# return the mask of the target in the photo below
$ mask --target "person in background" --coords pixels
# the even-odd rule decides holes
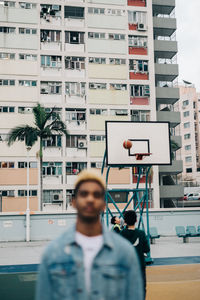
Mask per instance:
[[[149,252],[150,250],[149,243],[146,236],[144,231],[140,230],[135,227],[135,223],[137,222],[137,216],[135,211],[133,210],[129,210],[124,213],[124,221],[127,226],[126,227],[126,228],[122,230],[120,234],[130,242],[135,248],[138,255],[139,260],[143,278],[144,288],[144,295],[146,295],[146,267],[145,258],[144,254]]]
[[[49,244],[43,255],[39,270],[36,293],[36,300],[109,300],[113,299],[126,300],[143,300],[143,292],[142,277],[136,252],[128,242],[120,236],[110,231],[103,226],[101,222],[101,215],[105,208],[105,192],[106,186],[103,178],[92,170],[83,170],[78,176],[75,185],[75,195],[73,201],[73,205],[77,211],[77,219],[75,224],[54,241]]]
[[[120,226],[121,222],[119,218],[115,216],[114,215],[111,219],[111,224],[113,225],[112,230],[116,232],[116,233],[120,233],[121,231],[121,227]]]

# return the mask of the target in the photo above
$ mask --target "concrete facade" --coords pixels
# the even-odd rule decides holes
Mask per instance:
[[[172,1],[166,0],[166,5],[162,2],[138,0],[78,0],[74,1],[66,0],[45,2],[34,0],[34,3],[9,2],[0,6],[0,100],[1,104],[0,113],[0,137],[1,149],[0,160],[1,164],[0,173],[1,178],[0,185],[1,195],[4,211],[17,211],[18,204],[14,205],[8,199],[10,194],[19,203],[19,212],[26,209],[23,193],[26,189],[25,175],[26,171],[27,152],[23,142],[16,142],[10,149],[6,144],[6,140],[9,130],[17,125],[28,124],[33,125],[32,107],[39,101],[46,109],[56,106],[62,119],[66,124],[70,136],[67,140],[63,137],[55,137],[55,142],[49,141],[44,141],[44,160],[43,171],[44,193],[43,200],[45,209],[56,209],[65,211],[69,206],[73,192],[73,184],[77,176],[74,170],[80,171],[86,167],[95,167],[100,170],[105,148],[105,120],[129,120],[142,121],[145,115],[145,120],[154,121],[158,120],[156,110],[160,110],[160,104],[175,103],[178,98],[178,90],[171,87],[165,88],[162,81],[173,81],[178,74],[178,68],[176,64],[164,64],[160,59],[172,59],[177,51],[177,41],[163,41],[167,35],[170,39],[176,29],[176,20],[172,14],[176,4]],[[36,205],[39,193],[37,174],[39,175],[37,154],[39,147],[37,142],[30,152],[30,159],[31,165],[30,172],[32,211],[40,207]],[[133,187],[134,182],[132,169],[125,169],[124,172],[113,171],[110,175],[111,187],[117,187],[123,185],[127,187]],[[153,192],[153,208],[160,208],[159,169],[154,166],[154,176],[152,184]],[[136,120],[134,115],[136,111],[140,112]],[[172,114],[168,121],[175,122]],[[173,197],[182,197],[177,193]],[[167,19],[163,13],[169,14]]]

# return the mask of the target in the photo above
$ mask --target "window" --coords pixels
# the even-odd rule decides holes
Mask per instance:
[[[193,109],[197,108],[196,107],[196,102],[193,102]]]
[[[33,111],[32,107],[18,107],[18,113],[27,114],[31,114]]]
[[[68,135],[66,139],[66,147],[69,148],[77,148],[78,146],[79,139],[80,140],[85,140],[86,142],[86,136],[80,136],[72,135]]]
[[[191,150],[191,145],[185,145],[185,149],[186,151]]]
[[[119,116],[127,116],[128,114],[128,110],[126,109],[111,109],[110,111],[110,115]]]
[[[27,162],[18,162],[18,168],[27,168]],[[37,168],[37,162],[29,162],[29,168]]]
[[[0,80],[0,86],[14,86],[15,84],[15,80],[1,79]]]
[[[192,162],[192,157],[190,156],[186,156],[185,158],[185,162]]]
[[[190,122],[186,122],[185,124],[184,122],[184,128],[190,128]]]
[[[55,95],[53,94],[61,95],[62,89],[62,83],[60,82],[53,82],[55,81],[50,82],[46,82],[42,81],[41,84],[40,94],[44,94]]]
[[[32,87],[36,87],[37,85],[37,81],[25,80],[19,80],[19,86]]]
[[[106,83],[89,83],[89,89],[106,89]]]
[[[148,71],[148,61],[142,60],[131,60],[133,59],[129,60],[129,70],[136,72],[145,73],[149,72]]]
[[[37,29],[29,28],[19,28],[19,34],[37,34]]]
[[[15,54],[13,53],[5,53],[1,52],[0,55],[0,59],[13,60],[15,59]]]
[[[49,121],[52,121],[56,119],[58,114],[61,119],[61,117],[62,109],[60,108],[55,108],[54,106],[54,110],[50,118],[49,117]],[[45,108],[45,112],[48,113],[50,113],[52,110],[52,108]]]
[[[106,64],[106,58],[94,57],[89,57],[89,63],[98,64]]]
[[[192,168],[186,168],[186,173],[192,173]]]
[[[116,40],[125,40],[125,35],[123,34],[116,34],[110,33],[108,36],[109,39]]]
[[[19,58],[20,60],[35,61],[37,60],[37,55],[29,54],[19,54]]]
[[[85,86],[86,84],[82,82],[66,82],[65,85],[65,94],[71,97],[72,96],[84,97],[85,95]]]
[[[85,57],[71,57],[67,56],[69,57],[65,57],[65,69],[78,70],[84,70],[85,68]]]
[[[44,139],[43,140],[43,147],[62,147],[62,139],[61,135],[52,135],[54,136]]]
[[[41,30],[41,38],[40,36],[41,42],[53,42],[60,43],[61,41],[61,31],[53,30]]]
[[[127,90],[127,85],[125,84],[110,84],[110,90]]]
[[[20,8],[25,9],[36,9],[37,5],[34,3],[23,2],[19,2],[19,4]]]
[[[15,33],[16,32],[16,28],[14,27],[4,27],[0,26],[0,33]]]
[[[50,68],[61,68],[62,66],[61,60],[62,60],[61,56],[54,56],[42,55],[41,58],[41,67]]]
[[[186,117],[187,117],[191,114],[190,113],[189,111],[185,111],[187,112],[183,112],[183,116]]]
[[[66,112],[66,121],[71,122],[77,122],[78,126],[81,122],[85,122],[86,118],[86,110],[80,109],[67,109]]]
[[[84,18],[84,8],[82,7],[74,6],[76,7],[70,6],[65,6],[64,9],[64,17],[67,18]]]
[[[130,85],[130,89],[131,97],[145,97],[150,96],[150,92],[149,85]]]
[[[184,102],[183,100],[183,106],[185,106],[189,105],[189,100],[185,100]]]
[[[26,197],[27,195],[27,190],[18,190],[18,197]],[[36,196],[37,196],[37,190],[29,190],[29,196],[33,197]]]
[[[15,111],[15,107],[9,106],[11,107],[7,106],[0,106],[0,113],[14,113]]]
[[[125,14],[125,10],[115,9],[106,9],[105,14],[106,12],[106,15],[120,16],[124,16]]]
[[[136,47],[148,48],[147,47],[147,37],[145,36],[131,36],[131,34],[128,38],[129,44],[129,46]]]
[[[96,168],[101,169],[102,167],[102,162],[91,162],[91,168]]]
[[[15,195],[15,191],[13,190],[5,190],[3,191],[2,189],[1,193],[2,191],[2,196],[5,197],[14,197]]]
[[[88,9],[88,13],[91,14],[101,14],[99,15],[104,14],[105,14],[105,9],[103,8],[89,7]]]
[[[88,38],[95,39],[105,39],[105,33],[93,32],[88,32]]]
[[[190,134],[185,134],[184,137],[185,141],[187,139],[190,139]]]
[[[87,163],[85,162],[67,162],[66,165],[66,175],[76,175],[84,169],[88,168],[87,167]]]
[[[5,7],[15,7],[15,2],[11,1],[1,1],[1,2],[4,6]]]
[[[105,136],[103,135],[90,135],[90,141],[105,141]]]
[[[54,17],[54,19],[57,18],[55,19],[61,18],[61,6],[59,5],[42,4],[41,4],[40,7],[40,18],[44,18],[42,19],[47,21],[45,22],[51,22]]]
[[[126,59],[113,58],[109,58],[109,62],[110,64],[119,65],[126,64]]]
[[[84,32],[69,31],[65,31],[65,43],[74,44],[84,44]]]
[[[128,20],[129,24],[144,24],[144,26],[147,22],[146,17],[146,15],[147,17],[146,12],[132,11],[128,11]],[[140,29],[139,27],[138,25],[138,29]]]
[[[0,168],[14,168],[15,166],[14,162],[6,162],[2,161],[4,162],[0,162]]]
[[[90,109],[90,115],[108,115],[108,113],[107,109]]]
[[[43,190],[43,202],[46,203],[51,203],[61,201],[63,201],[63,191],[61,190]]]
[[[136,121],[134,122],[141,121],[150,121],[150,111],[144,110],[131,110],[131,121]]]
[[[62,162],[43,162],[43,176],[57,176],[62,175]]]

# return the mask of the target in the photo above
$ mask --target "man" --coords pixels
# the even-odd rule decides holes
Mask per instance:
[[[75,184],[75,196],[73,204],[77,211],[77,220],[75,225],[50,244],[44,253],[40,267],[36,295],[36,300],[111,300],[115,299],[122,300],[142,300],[143,296],[142,279],[136,253],[133,250],[132,246],[126,241],[116,234],[109,231],[102,226],[100,219],[101,214],[105,208],[104,196],[105,194],[105,184],[102,178],[93,171],[84,170],[80,173]]]
[[[121,223],[120,219],[118,217],[114,216],[111,218],[111,224],[113,225],[112,230],[116,232],[116,233],[120,233],[121,229],[120,225]]]
[[[144,286],[144,293],[146,296],[146,266],[144,254],[149,252],[150,250],[149,244],[144,231],[135,228],[135,224],[137,220],[137,216],[135,211],[131,210],[124,212],[124,221],[127,225],[127,228],[121,231],[121,235],[129,241],[135,248],[137,252],[140,263],[140,265],[142,273]]]

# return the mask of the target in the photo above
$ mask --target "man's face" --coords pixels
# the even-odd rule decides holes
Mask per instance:
[[[121,223],[119,218],[117,216],[115,219],[115,224],[120,224]]]
[[[101,213],[105,208],[104,194],[103,191],[102,187],[97,183],[92,181],[88,181],[81,184],[78,190],[76,198],[73,201],[73,206],[77,209],[78,215],[79,218],[85,222],[89,223],[98,220]]]

